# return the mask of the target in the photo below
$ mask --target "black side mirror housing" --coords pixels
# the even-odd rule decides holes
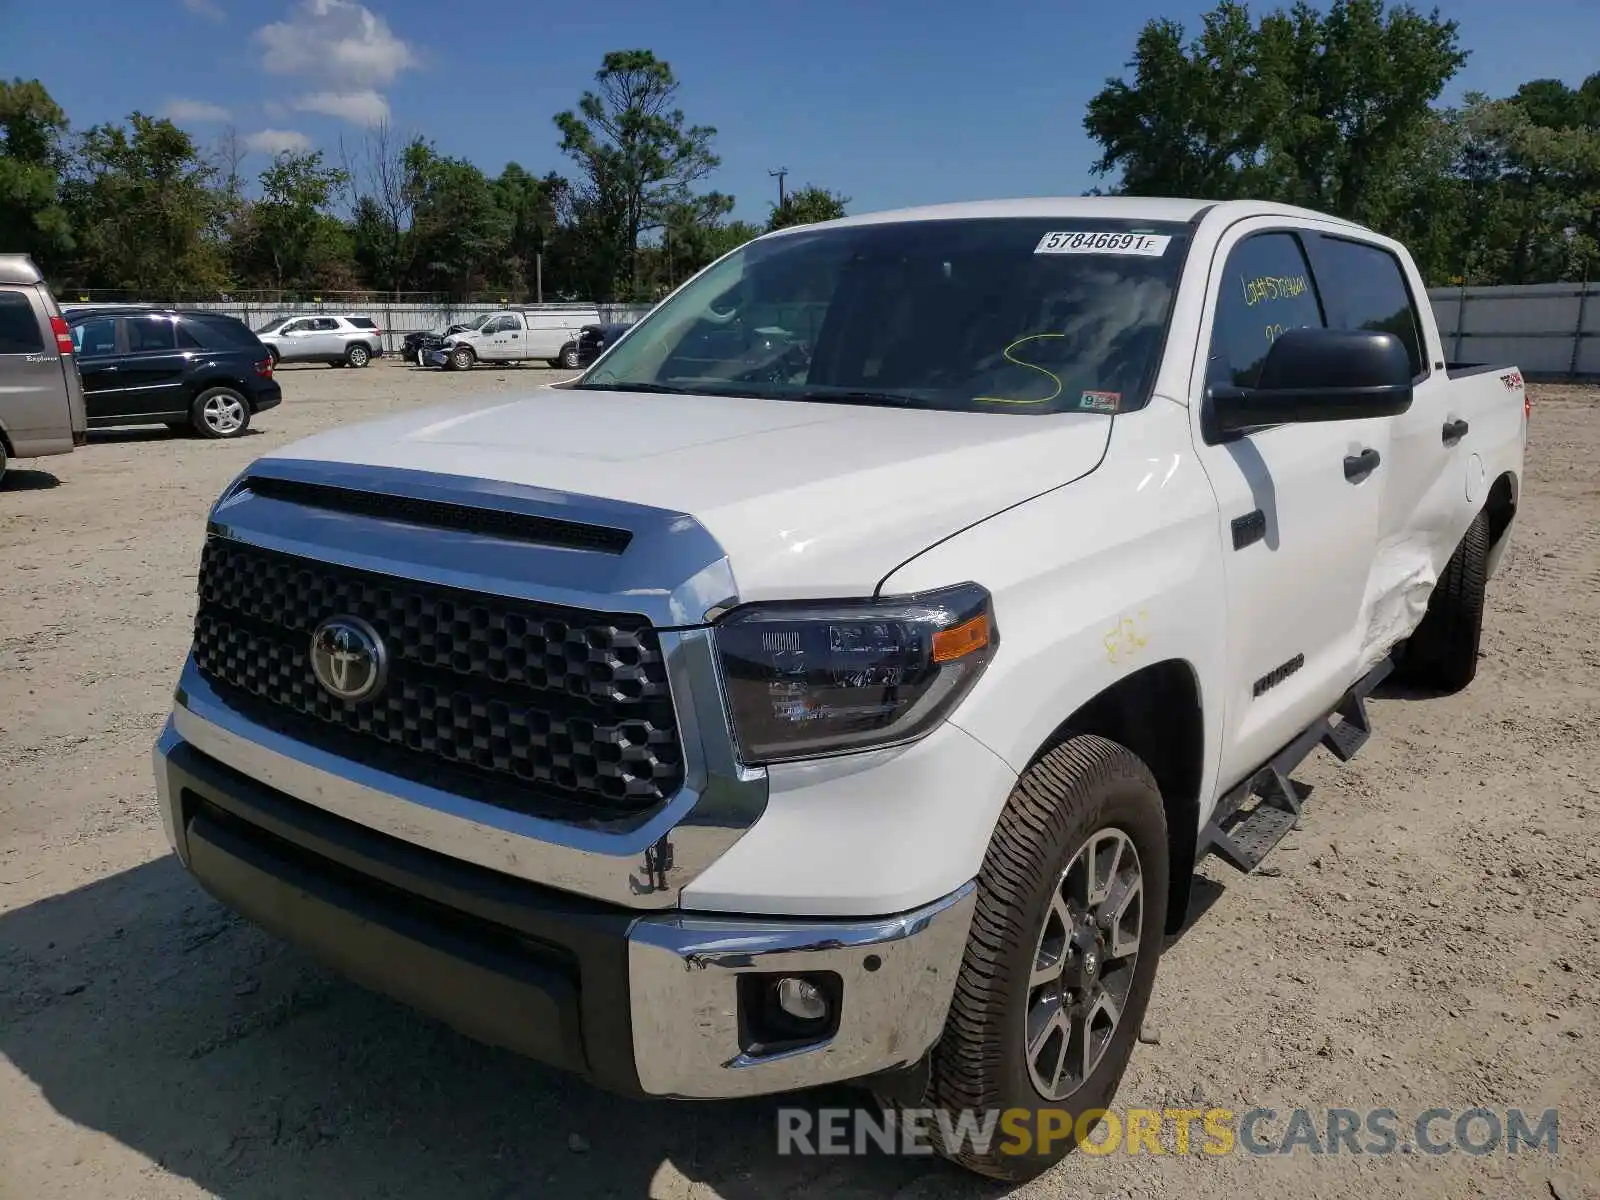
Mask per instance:
[[[1391,332],[1301,328],[1284,331],[1271,345],[1254,389],[1214,384],[1206,391],[1204,424],[1209,436],[1226,437],[1256,427],[1287,423],[1338,421],[1395,415],[1407,411],[1412,401],[1412,370],[1404,342]]]

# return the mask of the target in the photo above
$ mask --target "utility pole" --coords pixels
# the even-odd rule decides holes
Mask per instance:
[[[784,184],[785,178],[788,172],[786,167],[775,170],[769,172],[769,177],[775,177],[778,181],[778,191],[779,197],[778,206],[781,211],[784,206],[785,200],[785,189]]]

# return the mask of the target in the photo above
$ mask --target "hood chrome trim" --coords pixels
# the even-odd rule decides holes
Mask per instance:
[[[713,536],[690,514],[607,499],[476,478],[422,471],[280,458],[262,458],[240,475],[211,510],[207,532],[267,548],[365,570],[449,586],[603,612],[636,614],[649,620],[658,630],[702,625],[708,610],[735,605],[740,597],[730,561]],[[425,527],[397,520],[302,506],[254,494],[247,483],[251,477],[275,478],[390,496],[496,510],[569,523],[626,529],[634,536],[620,555],[529,543],[489,532]]]

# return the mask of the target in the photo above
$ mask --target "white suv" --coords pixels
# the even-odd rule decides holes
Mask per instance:
[[[321,362],[337,366],[366,367],[372,359],[383,355],[382,329],[368,316],[316,314],[312,315],[277,317],[254,332],[267,347],[275,365],[280,362]]]

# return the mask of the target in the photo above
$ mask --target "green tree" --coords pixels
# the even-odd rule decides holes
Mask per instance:
[[[846,215],[845,208],[850,198],[810,184],[785,196],[782,205],[773,205],[767,227],[769,231],[793,225],[814,223],[837,219]]]
[[[467,161],[439,156],[432,146],[418,140],[406,150],[406,188],[413,214],[411,230],[418,279],[425,287],[459,297],[485,286],[503,260],[511,228],[510,218],[497,202],[494,190],[481,170]]]
[[[683,111],[673,107],[679,85],[669,64],[645,49],[608,52],[595,78],[598,90],[584,92],[575,111],[562,112],[554,118],[562,137],[561,148],[580,167],[583,202],[605,215],[603,227],[622,239],[617,254],[627,269],[624,278],[630,298],[639,292],[639,240],[642,233],[661,227],[669,205],[687,201],[693,184],[707,176],[721,162],[710,148],[716,130],[708,126],[687,126]]]
[[[78,256],[72,270],[74,281],[84,286],[124,289],[150,299],[175,299],[189,292],[210,292],[225,285],[226,275],[222,251],[215,239],[217,196],[212,187],[218,170],[199,155],[191,137],[167,120],[133,112],[126,126],[106,124],[90,128],[78,138],[62,197],[76,233]]]
[[[357,154],[346,153],[341,140],[341,156],[354,198],[350,231],[355,262],[366,279],[383,290],[398,291],[408,286],[416,247],[411,232],[415,194],[409,165],[414,147],[426,145],[418,137],[403,141],[385,119],[367,130]]]
[[[1227,199],[1259,191],[1270,116],[1256,62],[1256,32],[1244,5],[1225,2],[1203,16],[1200,36],[1185,46],[1183,26],[1173,20],[1152,20],[1143,27],[1128,65],[1134,75],[1131,82],[1111,78],[1088,105],[1083,126],[1103,151],[1093,167],[1096,174],[1121,176],[1113,190],[1134,195],[1169,195]]]
[[[9,83],[0,79],[0,250],[29,253],[45,268],[55,267],[71,247],[70,224],[58,194],[64,160],[62,141],[69,126],[64,113],[38,81],[16,79]]]
[[[1475,221],[1466,231],[1463,257],[1473,281],[1518,283],[1583,278],[1600,255],[1600,76],[1599,72],[1575,90],[1556,80],[1537,80],[1523,85],[1513,97],[1497,100],[1471,95],[1463,121],[1472,148],[1468,163],[1476,189]]]
[[[1200,37],[1184,46],[1182,27],[1173,21],[1152,21],[1142,30],[1131,63],[1133,82],[1112,79],[1091,101],[1083,123],[1102,149],[1096,173],[1121,175],[1117,190],[1130,194],[1190,195],[1217,199],[1251,196],[1302,204],[1382,227],[1416,204],[1410,168],[1423,149],[1440,150],[1433,101],[1464,60],[1456,23],[1403,6],[1386,9],[1383,0],[1334,0],[1323,13],[1302,0],[1287,11],[1276,10],[1254,23],[1244,5],[1226,0],[1204,16]]]
[[[1431,104],[1468,57],[1459,47],[1458,24],[1402,5],[1386,11],[1383,0],[1335,0],[1323,14],[1301,0],[1288,13],[1276,12],[1263,19],[1258,36],[1257,69],[1262,79],[1268,152],[1265,165],[1276,197],[1369,224],[1382,225],[1414,201],[1401,184],[1405,166],[1416,156],[1434,118]]]
[[[251,276],[278,288],[304,289],[319,286],[334,286],[333,277],[349,272],[342,269],[350,254],[349,234],[329,210],[333,198],[349,177],[342,169],[325,165],[321,150],[303,153],[283,152],[260,174],[261,197],[250,207],[251,251],[247,258]]]
[[[509,224],[504,260],[501,266],[501,280],[511,291],[532,292],[540,287],[542,273],[542,257],[558,219],[558,212],[568,186],[566,180],[553,172],[542,178],[533,176],[518,164],[509,162],[493,184],[497,202],[505,214]]]
[[[735,205],[735,198],[715,191],[670,206],[664,211],[660,245],[651,248],[649,276],[654,296],[664,295],[724,253],[761,232],[745,223],[725,221]]]

